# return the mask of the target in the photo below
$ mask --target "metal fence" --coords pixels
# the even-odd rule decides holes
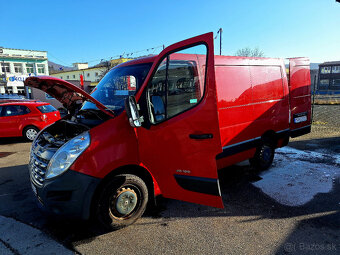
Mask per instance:
[[[329,134],[334,133],[334,135],[339,135],[340,131],[340,104],[335,104],[334,101],[330,101],[333,103],[323,104],[315,104],[311,107],[313,107],[313,118],[312,125],[314,128],[318,128],[319,132],[321,136],[322,135],[321,131],[322,132]],[[322,127],[324,128],[319,128]]]

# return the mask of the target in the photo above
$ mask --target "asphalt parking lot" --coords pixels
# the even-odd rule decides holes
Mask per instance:
[[[84,254],[194,254],[340,254],[340,178],[333,178],[332,189],[328,192],[317,193],[306,203],[296,206],[284,204],[264,192],[254,184],[263,179],[266,173],[254,173],[247,164],[229,167],[219,173],[225,209],[217,209],[173,200],[161,199],[158,207],[151,211],[133,225],[115,232],[101,232],[92,222],[76,222],[44,216],[37,207],[30,186],[27,166],[30,144],[21,139],[0,139],[0,215],[7,216],[40,229],[75,252]],[[322,167],[339,170],[340,162],[329,160],[331,157],[336,158],[340,151],[340,107],[336,106],[329,107],[321,106],[315,108],[315,117],[312,133],[291,141],[289,145],[298,150],[307,150],[322,154],[323,158],[300,161],[315,165],[314,170],[323,171]],[[274,167],[283,166],[287,163],[281,154],[274,163]]]

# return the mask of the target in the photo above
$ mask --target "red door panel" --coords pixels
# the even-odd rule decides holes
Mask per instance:
[[[214,65],[213,40],[213,34],[209,33],[171,45],[159,54],[151,70],[156,70],[160,62],[169,54],[175,52],[180,49],[201,43],[207,46],[208,56],[206,75],[205,91],[202,99],[194,106],[185,111],[174,116],[158,124],[152,124],[149,128],[141,127],[137,129],[140,159],[143,164],[150,170],[157,181],[164,197],[223,208],[223,203],[220,194],[216,163],[216,155],[222,152],[218,122],[216,92]],[[141,97],[142,91],[146,89],[153,76],[154,72],[150,72],[140,91],[136,96],[137,100]],[[196,66],[202,74],[205,70],[205,66],[200,63]],[[184,93],[181,84],[174,93]],[[190,93],[190,87],[187,85],[185,93]],[[191,99],[189,103],[196,103],[196,99]],[[199,81],[196,86],[201,86],[202,81]],[[176,100],[170,103],[172,108]],[[196,59],[203,59],[201,55]],[[173,78],[172,85],[176,84]],[[174,56],[170,55],[169,59]]]
[[[303,128],[311,124],[311,91],[310,68],[310,62],[308,58],[293,58],[289,60],[289,84],[290,96],[291,118],[291,130],[295,130]]]
[[[16,131],[14,128],[17,124],[15,120],[11,117],[1,117],[0,115],[0,137],[9,137],[16,136]]]
[[[21,136],[22,134],[20,133],[19,126],[20,121],[22,116],[18,115],[11,115],[11,112],[16,111],[17,106],[13,106],[9,105],[11,106],[4,106],[3,115],[0,119],[1,135],[3,137],[8,137]],[[6,116],[6,115],[10,115],[11,116]]]

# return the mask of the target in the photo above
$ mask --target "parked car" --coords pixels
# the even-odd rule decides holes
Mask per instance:
[[[26,100],[9,99],[5,100],[0,100],[0,137],[17,137],[22,136],[31,141],[33,141],[36,136],[40,130],[49,125],[60,119],[60,113],[51,105],[47,103],[34,100]]]
[[[57,214],[86,219],[92,215],[104,226],[114,230],[133,223],[142,215],[148,202],[153,203],[157,195],[185,201],[223,208],[217,170],[249,158],[255,168],[264,169],[269,168],[274,158],[275,149],[287,145],[290,138],[309,133],[311,128],[310,71],[308,58],[289,59],[290,72],[287,76],[284,59],[223,56],[214,56],[213,34],[209,33],[168,46],[159,55],[134,60],[120,64],[107,73],[90,95],[81,89],[63,80],[52,77],[30,77],[25,80],[25,85],[47,92],[59,101],[69,110],[70,114],[43,130],[32,145],[29,166],[31,184],[39,205],[43,210]],[[174,94],[170,93],[174,83],[180,87]],[[189,91],[182,90],[186,87],[190,83]],[[135,80],[133,87],[128,81]]]
[[[16,100],[21,99],[25,99],[25,96],[16,94],[0,94],[0,100],[9,99],[14,99]]]

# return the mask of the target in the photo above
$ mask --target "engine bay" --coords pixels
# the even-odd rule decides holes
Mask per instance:
[[[37,139],[37,141],[39,145],[45,147],[43,146],[49,145],[49,147],[58,148],[74,137],[90,129],[90,128],[82,124],[78,124],[70,120],[64,119],[53,124],[47,128],[43,131],[42,132]]]
[[[91,109],[81,110],[75,113],[67,115],[62,119],[56,122],[48,127],[40,133],[36,140],[36,144],[48,151],[54,152],[68,141],[73,138],[90,129],[104,122],[110,118],[108,115],[99,110]]]

